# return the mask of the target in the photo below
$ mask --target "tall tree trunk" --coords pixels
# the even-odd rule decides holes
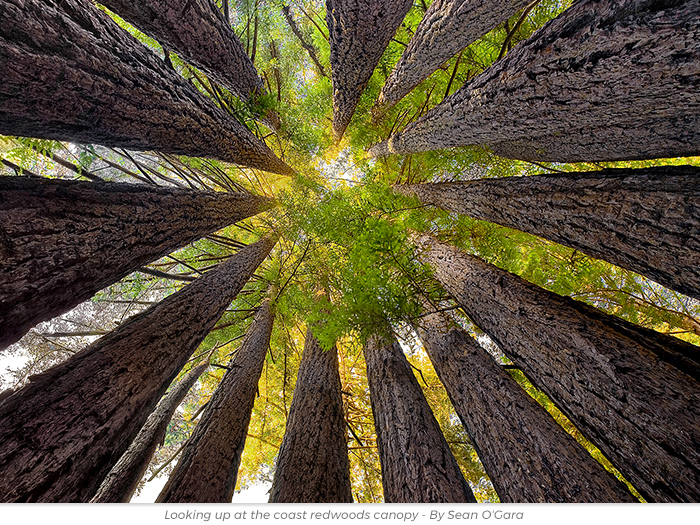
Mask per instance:
[[[97,493],[89,502],[93,503],[125,503],[129,502],[149,464],[156,449],[164,440],[172,415],[199,377],[208,367],[210,363],[206,362],[192,369],[186,376],[165,395],[156,408],[151,414],[128,449],[109,473],[100,487]]]
[[[20,177],[0,177],[0,328],[0,349],[17,341],[33,326],[66,311],[145,264],[157,259],[205,235],[272,207],[273,200],[245,193],[219,193],[129,184],[69,181]]]
[[[258,384],[270,340],[274,319],[274,308],[270,299],[265,299],[256,314],[255,318],[234,358],[230,362],[229,369],[219,385],[182,453],[181,458],[155,502],[229,503],[232,499]]]
[[[419,335],[461,421],[473,442],[479,456],[502,502],[631,502],[636,500],[622,483],[609,473],[582,447],[533,399],[512,379],[474,339],[431,306],[424,311],[432,312],[416,321]]]
[[[405,503],[476,502],[469,488],[413,373],[398,343],[375,335],[369,339],[364,349],[371,400],[381,467],[385,503]]]
[[[700,424],[697,409],[700,404],[700,368],[697,347],[674,338],[641,328],[599,311],[583,303],[552,293],[423,234],[413,238],[425,249],[420,258],[432,266],[439,281],[458,302],[473,322],[489,335],[536,386],[543,390],[588,439],[596,445],[648,501],[700,501]]]
[[[0,402],[0,502],[86,502],[95,494],[104,478],[128,447],[171,382],[275,244],[274,240],[266,238],[241,250],[217,268],[145,311],[133,317],[112,332],[61,364],[31,379],[28,385]]]
[[[377,104],[381,110],[389,109],[434,72],[445,62],[463,49],[529,4],[533,0],[435,0],[429,7],[410,42],[382,89]]]
[[[563,162],[628,160],[697,155],[699,151],[700,83],[700,8],[696,0],[679,0],[671,3],[652,0],[580,0],[472,81],[397,135],[371,149],[374,156],[431,150],[474,144],[485,145],[501,156],[526,160]]]
[[[277,503],[344,503],[353,501],[351,489],[346,434],[346,427],[338,366],[337,349],[335,345],[328,351],[323,350],[313,335],[311,329],[308,329],[302,358],[283,440],[278,455],[277,464],[269,501]]]
[[[299,41],[300,45],[306,50],[313,63],[314,63],[318,71],[323,77],[328,77],[323,66],[320,62],[317,56],[315,47],[306,40],[302,32],[296,23],[290,9],[286,4],[282,8],[283,14],[288,25]]]
[[[0,86],[0,133],[83,143],[94,143],[137,150],[156,150],[161,152],[214,158],[289,176],[294,172],[240,123],[215,106],[143,45],[122,29],[105,13],[98,10],[87,0],[25,0],[0,3],[0,70],[4,74]]]
[[[326,20],[329,31],[330,54],[333,88],[333,133],[336,141],[340,140],[350,122],[362,94],[387,46],[413,4],[412,0],[326,0]]]
[[[691,166],[663,166],[644,169],[619,169],[557,175],[487,179],[463,182],[398,186],[397,191],[417,195],[422,202],[540,236],[644,275],[668,287],[700,300],[700,168]]]

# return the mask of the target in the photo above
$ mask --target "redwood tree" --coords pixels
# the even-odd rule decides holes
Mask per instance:
[[[99,290],[116,282],[139,267],[171,252],[205,235],[271,207],[273,200],[246,193],[220,193],[119,183],[71,181],[22,177],[0,177],[0,254],[0,349],[17,341],[33,326],[62,313],[93,296]]]
[[[59,365],[31,378],[29,384],[0,402],[0,502],[85,502],[92,498],[107,474],[128,447],[171,382],[275,244],[276,240],[265,238],[241,250],[212,271],[143,312],[131,318],[115,330]]]
[[[270,299],[265,299],[256,314],[255,318],[234,358],[230,362],[228,370],[208,404],[197,426],[188,441],[176,466],[156,502],[181,503],[230,503],[235,487],[241,455],[243,450],[260,377],[269,345],[274,319],[274,307]]]
[[[4,76],[0,88],[0,134],[25,136],[84,143],[94,143],[137,150],[156,150],[161,152],[213,158],[290,176],[294,172],[244,126],[216,106],[138,41],[122,29],[107,15],[87,0],[27,0],[22,2],[1,2],[0,7],[0,70]]]
[[[697,409],[700,404],[700,362],[698,348],[675,338],[636,326],[577,301],[553,293],[423,234],[413,238],[424,250],[420,258],[433,267],[436,277],[478,327],[485,331],[538,388],[544,391],[585,436],[595,444],[648,501],[698,501],[700,497],[700,422]]]
[[[469,488],[414,375],[398,343],[375,335],[370,338],[364,347],[364,351],[381,468],[385,503],[405,503],[476,502]]]
[[[603,171],[478,180],[463,182],[409,185],[395,187],[402,193],[415,194],[425,203],[534,234],[642,274],[668,287],[700,300],[700,168],[692,166],[662,166],[643,169],[608,169]]]
[[[562,162],[626,160],[698,155],[699,138],[697,121],[700,116],[700,90],[695,88],[700,81],[700,6],[696,0],[680,0],[672,3],[649,0],[579,0],[561,15],[550,22],[477,77],[400,133],[373,147],[370,153],[375,156],[397,153],[408,153],[467,145],[485,145],[501,156],[526,160]]]

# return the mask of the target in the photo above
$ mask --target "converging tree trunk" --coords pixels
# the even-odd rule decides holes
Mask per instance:
[[[289,6],[286,5],[282,7],[282,12],[288,25],[298,40],[300,44],[306,51],[312,61],[315,65],[320,75],[327,77],[327,75],[323,66],[320,62],[317,56],[317,50],[313,45],[307,41],[295,20]]]
[[[279,503],[344,503],[353,501],[351,490],[345,420],[338,364],[337,349],[334,345],[330,350],[324,351],[308,328],[303,353],[284,436],[279,452],[269,501]]]
[[[265,238],[240,251],[215,269],[152,307],[128,320],[118,328],[63,363],[31,378],[29,384],[0,402],[0,502],[85,502],[92,498],[108,473],[128,447],[171,382],[275,244],[276,240]]]
[[[246,193],[224,193],[153,187],[133,184],[86,182],[20,177],[0,177],[0,346],[0,350],[17,341],[33,326],[67,311],[142,266],[214,231],[270,208],[275,203],[271,199]]]
[[[350,122],[362,94],[372,74],[387,46],[413,4],[412,0],[326,0],[326,20],[329,31],[331,68],[333,88],[333,133],[336,141],[340,140]]]
[[[206,362],[195,367],[163,397],[127,450],[112,469],[104,480],[97,493],[89,502],[94,503],[125,503],[129,502],[149,464],[156,449],[163,441],[173,414],[191,388],[200,376],[208,367],[210,363]]]
[[[416,321],[419,336],[454,407],[470,437],[499,497],[502,502],[631,502],[636,500],[622,483],[606,470],[581,446],[532,398],[512,379],[474,339],[430,305],[424,312],[431,312]]]
[[[0,6],[0,70],[4,73],[0,89],[0,133],[83,143],[94,143],[137,150],[156,150],[161,152],[213,158],[290,176],[294,172],[244,126],[217,107],[174,71],[170,69],[150,51],[87,0],[27,0],[22,2],[3,2]]]
[[[217,388],[199,422],[188,441],[176,466],[156,502],[180,503],[230,503],[235,487],[239,467],[259,381],[270,340],[274,319],[274,308],[270,299],[264,299],[240,347],[228,366],[228,370]]]
[[[639,327],[567,297],[562,297],[423,234],[413,238],[424,250],[420,258],[432,266],[439,281],[458,302],[473,322],[488,334],[537,387],[544,391],[583,434],[595,444],[648,501],[700,501],[700,419],[696,408],[700,405],[700,368],[697,347],[669,336]]]
[[[700,168],[691,166],[662,166],[643,169],[614,169],[592,172],[486,179],[463,182],[398,186],[397,191],[418,196],[422,202],[540,236],[644,275],[668,287],[700,300]]]
[[[371,402],[376,431],[385,503],[408,503],[475,502],[474,495],[466,482],[416,379],[398,343],[375,335],[369,339],[364,348]]]
[[[431,150],[467,145],[485,145],[501,156],[526,160],[562,162],[627,160],[698,155],[699,150],[700,81],[700,6],[696,0],[679,0],[671,3],[652,0],[579,0],[565,12],[547,24],[476,78],[400,133],[373,147],[370,153],[375,156]]]
[[[399,61],[382,88],[377,104],[380,110],[385,110],[394,105],[435,71],[444,63],[460,51],[532,2],[532,0],[435,0],[429,7]]]

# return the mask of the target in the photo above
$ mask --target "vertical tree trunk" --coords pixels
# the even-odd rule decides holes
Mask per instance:
[[[270,340],[274,319],[274,308],[270,299],[265,299],[256,314],[255,318],[234,358],[230,362],[229,369],[219,385],[182,453],[178,463],[156,501],[174,503],[230,503],[234,492],[241,455],[244,447],[258,384]]]
[[[476,502],[469,488],[414,375],[397,341],[388,341],[378,336],[373,336],[367,342],[364,351],[381,468],[385,503],[405,503]]]
[[[118,328],[63,363],[31,379],[30,384],[0,402],[0,502],[86,502],[95,494],[104,478],[131,443],[167,387],[276,243],[273,239],[266,238],[241,250],[217,268],[140,314],[133,317]]]
[[[156,449],[164,440],[168,426],[173,414],[191,388],[200,376],[208,367],[210,363],[206,362],[192,369],[188,374],[165,395],[139,432],[135,439],[104,480],[97,493],[89,502],[94,503],[125,503],[129,502],[149,464]]]
[[[374,156],[431,150],[474,144],[490,146],[500,156],[527,160],[562,162],[627,160],[697,155],[699,150],[700,78],[700,6],[696,0],[679,0],[671,3],[652,0],[579,0],[570,8],[519,45],[506,56],[399,134],[370,149]]]
[[[380,109],[387,109],[394,105],[453,56],[463,49],[532,2],[531,0],[435,0],[429,7],[410,42],[382,89],[377,104]]]
[[[363,91],[387,46],[413,4],[412,0],[327,0],[326,22],[329,30],[330,54],[333,88],[333,132],[336,142],[341,139],[354,113]]]
[[[533,399],[511,378],[475,340],[432,307],[428,307],[427,312],[434,312],[417,319],[418,333],[459,417],[473,442],[479,456],[502,502],[629,502],[636,501],[624,485],[608,472],[582,447]]]
[[[20,3],[13,0],[0,3],[0,70],[4,74],[0,86],[0,133],[83,143],[94,143],[137,150],[156,150],[161,152],[214,158],[289,176],[294,172],[240,123],[215,106],[139,42],[86,0],[25,0]]]
[[[306,40],[302,32],[296,23],[289,7],[290,6],[283,5],[282,11],[286,21],[292,31],[299,41],[301,46],[306,50],[313,63],[314,63],[318,71],[323,77],[328,77],[323,66],[320,62],[317,56],[315,47]]]
[[[277,503],[344,503],[353,501],[351,490],[345,420],[336,346],[325,352],[308,328],[304,349],[282,445],[279,450],[276,469],[269,501]]]
[[[99,290],[116,282],[141,266],[167,254],[205,235],[272,207],[273,200],[244,193],[223,193],[152,187],[132,184],[85,182],[17,177],[0,177],[0,330],[0,350],[17,341],[33,326],[62,313],[93,296]]]
[[[489,335],[536,386],[543,390],[588,439],[596,445],[648,501],[700,501],[700,421],[697,410],[700,405],[700,369],[697,347],[671,337],[638,327],[566,297],[559,296],[425,235],[417,235],[414,240],[425,249],[421,258],[432,266],[439,281],[463,308],[472,321]]]
[[[663,166],[644,169],[620,169],[591,172],[480,180],[464,182],[398,186],[397,191],[417,195],[422,202],[543,237],[644,275],[668,287],[700,300],[700,168],[691,166]]]

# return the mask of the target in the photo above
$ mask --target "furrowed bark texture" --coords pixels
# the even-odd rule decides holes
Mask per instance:
[[[381,91],[377,104],[380,108],[387,109],[394,105],[453,56],[463,49],[532,2],[532,0],[435,0],[426,12],[414,35]]]
[[[351,490],[345,420],[336,346],[325,352],[308,329],[304,349],[282,444],[279,450],[276,469],[269,501],[279,503],[351,503],[353,499]]]
[[[473,442],[479,456],[502,502],[632,502],[636,500],[622,483],[609,473],[582,447],[533,399],[511,378],[475,340],[440,313],[433,313],[417,319],[418,333],[459,417]]]
[[[0,349],[18,341],[32,326],[67,311],[145,264],[157,259],[209,233],[270,208],[274,203],[271,199],[243,193],[224,193],[153,187],[133,184],[86,182],[20,177],[0,177],[0,326]]]
[[[696,408],[700,405],[700,384],[697,379],[700,365],[678,356],[689,349],[697,355],[697,348],[674,338],[640,328],[567,297],[561,297],[425,235],[413,237],[425,250],[421,258],[433,267],[437,279],[458,302],[473,322],[488,334],[537,387],[545,392],[586,437],[592,441],[648,501],[700,501],[700,419]]]
[[[404,354],[396,341],[388,341],[374,335],[367,342],[364,351],[381,468],[385,503],[412,503],[475,502],[475,498],[463,476]]]
[[[209,0],[106,0],[99,2],[130,23],[180,55],[183,59],[201,69],[222,85],[245,100],[263,92],[263,84],[242,44],[215,3]]]
[[[700,168],[691,166],[664,166],[644,169],[620,169],[558,175],[544,175],[434,184],[409,185],[395,188],[401,192],[418,196],[422,202],[540,236],[644,275],[670,288],[700,300]]]
[[[166,434],[168,426],[174,412],[202,373],[208,368],[210,363],[206,362],[194,368],[176,385],[163,398],[149,417],[128,449],[109,473],[100,487],[97,493],[89,502],[94,503],[125,503],[129,502],[146,470],[157,447],[162,444]]]
[[[137,150],[155,150],[167,153],[214,158],[289,176],[294,172],[245,127],[216,106],[161,61],[149,50],[86,0],[8,0],[0,3],[0,70],[4,74],[0,86],[0,134],[26,136],[83,143],[94,143]]]
[[[628,160],[697,155],[699,150],[700,82],[700,6],[696,0],[661,2],[654,0],[579,0],[570,8],[516,47],[505,57],[400,133],[371,149],[370,154],[378,156],[394,153],[409,153],[475,144],[488,146],[498,155],[525,160],[564,162]]]
[[[239,349],[229,365],[229,369],[216,390],[192,435],[189,439],[176,466],[156,502],[177,503],[230,503],[232,498],[259,381],[268,348],[274,320],[274,309],[270,299],[264,299]]]
[[[370,78],[384,51],[413,4],[412,0],[327,0],[326,5],[327,11],[326,20],[329,31],[330,50],[333,90],[333,133],[336,141],[340,140],[350,122],[362,94]]]
[[[91,499],[106,476],[133,440],[169,385],[274,245],[276,241],[266,238],[241,250],[217,268],[133,318],[65,362],[32,379],[30,384],[0,402],[0,502],[85,502]]]

